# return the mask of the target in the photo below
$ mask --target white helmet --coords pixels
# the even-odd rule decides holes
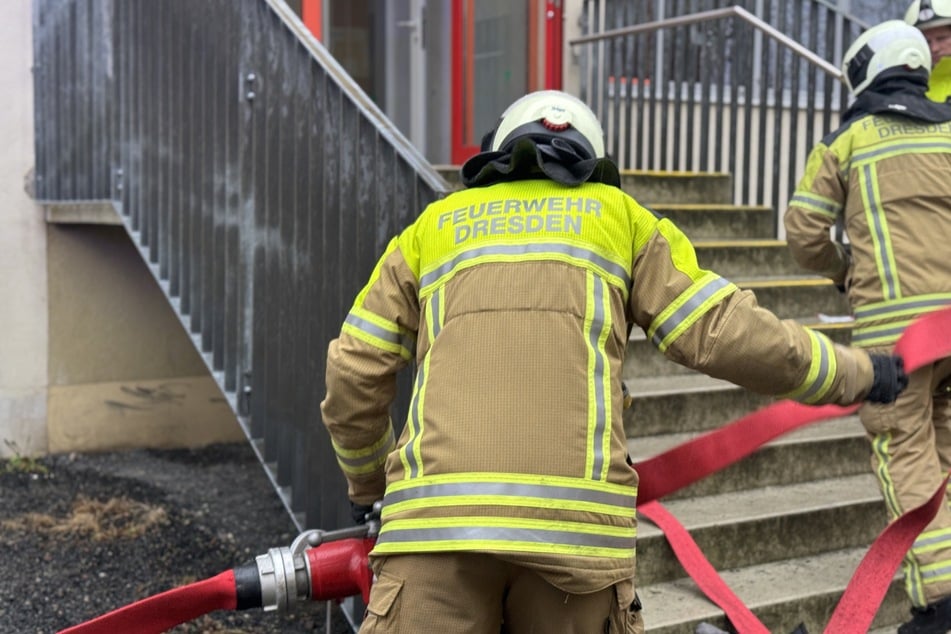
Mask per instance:
[[[926,30],[932,28],[951,24],[951,0],[914,0],[907,10],[904,18],[905,22],[922,30]]]
[[[901,20],[889,20],[869,29],[858,37],[845,53],[842,65],[843,79],[851,92],[856,96],[864,90],[880,75],[888,69],[902,67],[912,71],[923,67],[929,74],[931,69],[931,56],[928,44],[920,30]]]
[[[482,151],[496,151],[508,149],[521,138],[548,139],[559,138],[569,143],[587,159],[605,157],[603,131],[597,118],[588,106],[578,98],[563,92],[554,90],[543,90],[530,93],[518,99],[503,112],[496,128],[483,143]]]

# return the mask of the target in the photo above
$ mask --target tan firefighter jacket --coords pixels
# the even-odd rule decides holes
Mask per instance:
[[[412,225],[390,243],[346,319],[339,338],[330,343],[322,414],[354,501],[364,504],[384,500],[383,525],[373,555],[466,551],[489,552],[534,569],[565,592],[590,593],[634,576],[637,475],[626,463],[627,441],[622,422],[622,364],[631,324],[637,324],[668,358],[760,392],[787,396],[811,403],[850,403],[865,397],[873,377],[867,353],[834,345],[827,338],[758,307],[753,295],[698,265],[692,244],[669,220],[661,220],[616,187],[591,183],[572,188],[546,180],[525,180],[460,191],[430,205]],[[395,373],[415,362],[415,383],[405,427],[397,440],[387,413],[395,392]]]
[[[785,215],[786,234],[791,251],[800,265],[846,286],[856,320],[851,343],[863,347],[892,346],[909,323],[918,316],[951,304],[951,122],[926,123],[888,114],[860,117],[820,142],[810,153],[804,174]],[[852,258],[830,236],[830,228],[841,219],[851,244]]]

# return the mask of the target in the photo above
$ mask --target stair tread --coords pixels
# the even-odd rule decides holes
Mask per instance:
[[[795,275],[760,276],[749,278],[745,278],[738,276],[731,277],[730,281],[744,288],[780,287],[793,286],[833,286],[833,282],[827,278],[821,276],[805,274],[800,275]]]
[[[690,531],[725,525],[730,525],[810,511],[848,506],[860,503],[878,503],[881,499],[874,476],[871,472],[860,474],[786,485],[778,485],[698,497],[666,500],[662,504]],[[644,539],[661,535],[661,531],[648,520],[639,522],[638,537]]]
[[[725,203],[684,203],[669,202],[665,203],[658,203],[651,206],[651,210],[660,212],[671,210],[694,211],[722,211],[726,212],[741,211],[772,212],[772,208],[766,205],[737,204]]]
[[[743,389],[728,381],[713,378],[699,372],[692,374],[644,377],[636,378],[626,383],[630,393],[635,399],[642,398],[688,393]]]
[[[811,316],[785,317],[782,319],[791,319],[798,322],[802,325],[815,330],[838,329],[851,329],[855,320],[845,321],[822,321],[818,315]],[[629,341],[633,342],[646,340],[646,335],[642,329],[634,327],[629,336]],[[834,317],[851,317],[846,315],[831,315]]]
[[[865,435],[864,429],[857,416],[853,415],[817,422],[783,435],[769,442],[766,446],[776,446],[787,444],[846,438],[860,437]],[[628,449],[633,460],[640,461],[652,457],[704,434],[710,432],[678,432],[666,434],[628,438]]]
[[[723,248],[735,248],[739,247],[746,248],[756,247],[781,248],[788,248],[785,240],[766,238],[732,238],[728,239],[699,239],[691,241],[696,249]]]
[[[868,549],[856,548],[828,552],[823,554],[737,569],[719,571],[722,578],[743,602],[752,609],[778,604],[817,595],[842,592]],[[687,578],[674,581],[638,587],[638,594],[645,608],[645,619],[649,631],[682,623],[710,620],[722,616],[723,612],[703,595],[692,580]],[[795,627],[796,623],[789,623],[788,629]]]

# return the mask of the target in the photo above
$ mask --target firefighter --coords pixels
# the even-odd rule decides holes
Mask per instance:
[[[813,148],[784,218],[787,241],[799,265],[830,278],[847,294],[855,319],[851,343],[877,354],[890,351],[906,326],[917,317],[951,303],[951,106],[925,98],[931,59],[927,43],[919,30],[898,19],[875,26],[858,37],[843,57],[843,79],[856,100],[842,116],[842,125]],[[951,358],[913,372],[907,390],[891,405],[865,404],[859,414],[871,440],[873,472],[877,475],[889,513],[894,518],[928,499],[951,467]],[[910,550],[904,565],[906,588],[914,607],[912,620],[898,630],[903,634],[950,631],[951,618],[951,512],[945,505]],[[842,244],[830,238],[830,228],[842,222],[850,244]]]
[[[943,102],[951,99],[951,0],[914,0],[906,11],[905,21],[921,30],[929,45],[932,61],[932,70],[929,90],[926,95],[934,101]]]
[[[889,402],[904,387],[900,360],[834,344],[827,337],[759,308],[753,295],[698,265],[693,246],[677,227],[636,202],[621,189],[618,168],[606,156],[600,122],[583,102],[560,91],[539,91],[515,101],[483,140],[482,151],[462,166],[463,189],[429,205],[412,225],[391,241],[329,347],[322,415],[348,484],[356,521],[365,518],[373,502],[382,498],[382,527],[371,557],[375,578],[361,632],[563,633],[642,632],[643,624],[634,587],[637,473],[630,467],[622,418],[622,366],[631,327],[636,324],[669,359],[762,393],[788,396],[807,403]],[[414,363],[414,386],[404,429],[397,440],[388,413],[396,389],[395,374]]]

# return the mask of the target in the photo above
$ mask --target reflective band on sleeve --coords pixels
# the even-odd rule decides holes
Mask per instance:
[[[412,334],[400,329],[397,325],[364,311],[354,308],[347,316],[341,330],[352,336],[373,346],[398,355],[408,361],[413,358],[415,347],[415,338]]]
[[[813,403],[821,399],[827,392],[835,376],[837,368],[832,342],[825,336],[812,330],[807,329],[812,345],[812,358],[809,370],[803,382],[800,387],[780,397],[792,399],[804,403]]]
[[[736,286],[725,279],[713,273],[707,273],[682,293],[664,310],[656,318],[649,328],[647,334],[655,346],[663,352],[685,331],[725,297],[736,291]]]
[[[345,474],[358,476],[373,472],[383,467],[387,456],[395,446],[395,437],[393,428],[390,424],[383,435],[373,445],[359,449],[346,449],[339,446],[336,442],[332,442],[338,463]]]
[[[798,206],[810,212],[814,212],[832,218],[836,218],[842,210],[841,204],[828,198],[810,192],[802,191],[798,191],[792,196],[790,205]]]

